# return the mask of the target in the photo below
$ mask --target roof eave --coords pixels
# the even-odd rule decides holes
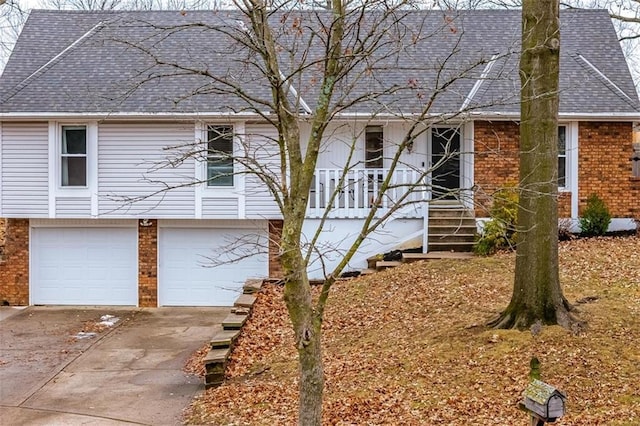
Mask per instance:
[[[224,119],[234,118],[243,119],[252,119],[258,117],[262,116],[255,112],[187,112],[183,113],[167,112],[155,112],[151,113],[137,112],[93,112],[81,113],[75,112],[71,113],[67,112],[14,112],[0,113],[0,120],[14,119],[17,120],[49,119],[72,120],[95,120],[118,119],[128,120],[151,119],[199,120]],[[263,114],[268,116],[268,113]]]
[[[594,113],[572,112],[559,112],[559,120],[584,121],[619,121],[623,122],[636,121],[640,121],[640,111],[638,112],[602,112]],[[520,120],[520,114],[512,112],[503,112],[495,111],[493,112],[472,112],[467,115],[471,119],[481,119],[504,120]]]

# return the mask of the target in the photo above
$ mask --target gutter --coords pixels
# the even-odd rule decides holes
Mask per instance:
[[[145,113],[137,112],[90,112],[84,113],[72,112],[16,112],[0,113],[0,120],[31,120],[62,119],[66,120],[81,119],[105,120],[112,119],[134,120],[139,119],[209,120],[220,119],[250,119],[273,115],[265,111],[262,115],[255,112],[192,112],[182,113],[160,112]],[[574,113],[562,113],[558,114],[560,120],[604,121],[640,121],[640,112]],[[426,115],[426,119],[433,118],[467,120],[495,120],[499,121],[514,120],[519,120],[521,114],[512,112],[477,112],[438,114],[434,113]],[[342,113],[335,116],[337,120],[351,120],[360,121],[381,120],[400,121],[409,120],[421,115],[419,114],[405,114],[401,115],[390,113],[382,113],[373,115],[369,113]]]

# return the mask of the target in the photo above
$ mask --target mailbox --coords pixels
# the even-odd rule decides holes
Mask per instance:
[[[524,398],[524,404],[525,408],[542,421],[546,423],[552,423],[565,414],[565,405],[566,395],[554,387],[535,378],[527,387],[523,394]]]

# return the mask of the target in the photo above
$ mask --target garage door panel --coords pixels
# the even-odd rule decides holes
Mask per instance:
[[[137,305],[137,236],[135,228],[91,228],[33,228],[32,233],[32,304],[92,305]]]
[[[159,258],[160,262],[160,304],[178,306],[231,306],[240,293],[247,278],[268,276],[268,257],[266,253],[266,229],[246,229],[242,230],[213,228],[162,228],[160,232]],[[227,263],[238,258],[229,252],[229,247],[242,239],[261,243],[247,249],[254,255],[232,263]],[[217,266],[212,267],[212,258]]]

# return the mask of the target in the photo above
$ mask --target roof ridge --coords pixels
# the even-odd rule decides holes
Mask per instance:
[[[0,99],[0,103],[4,103],[6,102],[16,95],[38,77],[43,74],[69,52],[79,45],[89,37],[106,25],[104,21],[100,21],[90,29],[64,49],[17,84],[14,87],[8,94]]]

